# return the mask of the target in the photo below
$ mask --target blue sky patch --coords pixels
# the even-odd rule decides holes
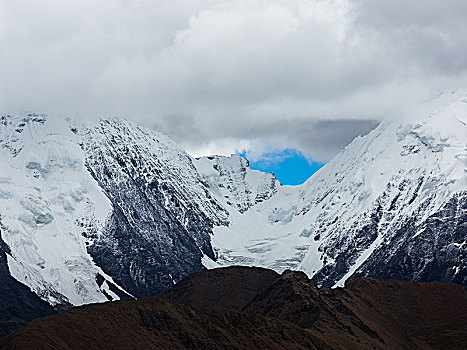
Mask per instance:
[[[259,170],[265,172],[273,172],[278,180],[284,185],[299,185],[306,181],[309,177],[322,167],[326,163],[310,161],[306,158],[301,151],[294,149],[286,149],[280,152],[274,152],[262,154],[258,159],[252,160],[249,159],[250,167],[252,169]],[[247,151],[243,151],[238,154],[248,159]]]

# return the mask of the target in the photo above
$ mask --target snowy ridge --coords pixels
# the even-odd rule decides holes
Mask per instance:
[[[100,121],[95,125],[83,125],[80,130],[76,129],[83,137],[82,146],[87,156],[88,166],[97,174],[105,175],[102,167],[106,164],[112,164],[116,163],[123,167],[126,175],[135,181],[160,186],[164,197],[164,207],[177,215],[177,219],[186,226],[188,221],[183,216],[187,208],[203,213],[211,219],[218,225],[226,224],[227,214],[220,205],[211,199],[211,194],[204,186],[198,173],[193,164],[193,159],[172,140],[168,137],[149,129],[142,128],[131,122],[114,118]],[[110,180],[101,175],[101,182]],[[109,196],[114,197],[119,194],[108,192]],[[173,190],[176,187],[183,189],[179,191]],[[171,197],[177,195],[177,202]],[[98,157],[98,162],[93,161]]]
[[[194,162],[198,172],[200,173],[210,190],[221,203],[227,208],[235,208],[239,213],[243,213],[253,206],[272,197],[280,186],[280,184],[272,173],[266,173],[250,170],[248,160],[235,154],[230,157],[218,156],[211,156],[198,158]]]

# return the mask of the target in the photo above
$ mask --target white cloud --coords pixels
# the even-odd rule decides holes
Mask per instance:
[[[265,150],[276,148],[296,147],[318,159],[329,159],[357,134],[368,131],[378,119],[388,116],[407,116],[418,102],[435,91],[467,85],[467,3],[463,0],[438,1],[366,0],[345,1],[299,0],[143,1],[117,0],[83,1],[47,0],[19,0],[0,2],[0,109],[5,112],[32,110],[71,115],[83,119],[115,115],[129,118],[168,133],[196,156],[204,152],[229,153],[247,147]]]

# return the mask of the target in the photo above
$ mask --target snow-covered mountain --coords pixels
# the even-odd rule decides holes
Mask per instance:
[[[466,284],[467,268],[466,252],[467,226],[467,97],[462,97],[452,104],[425,117],[415,117],[412,122],[386,121],[366,136],[357,138],[328,164],[301,186],[274,187],[276,192],[269,200],[259,203],[243,214],[230,210],[230,225],[215,227],[212,242],[218,258],[216,264],[246,264],[268,267],[279,271],[289,268],[305,271],[318,285],[340,286],[351,279],[364,275],[379,278],[392,278],[417,281],[447,281]],[[211,179],[210,184],[218,182],[224,189],[226,181],[221,178],[214,180],[203,168],[198,167],[200,173]]]
[[[93,125],[78,125],[72,121],[29,115],[16,118],[6,116],[2,117],[1,141],[2,145],[0,203],[2,237],[11,250],[8,256],[8,263],[12,276],[27,285],[42,298],[53,304],[68,302],[75,305],[133,295],[143,296],[156,294],[188,274],[203,268],[201,261],[203,255],[214,258],[210,240],[213,225],[227,225],[227,211],[213,199],[193,165],[191,158],[167,137],[121,120],[106,120]]]
[[[156,294],[191,273],[205,268],[235,264],[263,266],[277,270],[301,269],[321,285],[339,286],[358,276],[425,281],[449,281],[467,285],[466,242],[467,224],[467,97],[461,97],[455,102],[430,114],[424,113],[410,121],[385,121],[367,136],[357,138],[327,165],[301,186],[281,186],[274,176],[249,169],[247,160],[235,155],[229,157],[213,156],[194,159],[167,137],[129,122],[116,119],[87,124],[35,114],[0,117],[0,221],[2,254],[6,254],[9,273],[51,305],[80,304]]]

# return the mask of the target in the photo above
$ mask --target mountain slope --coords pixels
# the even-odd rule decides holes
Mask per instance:
[[[84,155],[79,146],[79,140],[70,130],[65,120],[50,118],[40,115],[31,114],[19,117],[1,116],[0,139],[0,170],[0,206],[2,237],[9,248],[7,255],[9,271],[14,278],[30,287],[38,296],[52,305],[71,304],[77,305],[92,302],[109,300],[104,293],[115,296],[109,287],[113,282],[92,260],[86,251],[86,243],[82,232],[100,232],[111,209],[109,202],[84,166]],[[99,285],[95,279],[99,275],[106,280]]]
[[[355,279],[344,288],[331,289],[325,288],[319,289],[303,272],[291,271],[273,275],[270,270],[244,267],[228,267],[193,274],[159,296],[178,304],[188,305],[203,310],[234,311],[282,319],[308,330],[332,348],[337,349],[431,349],[435,348],[454,349],[463,348],[467,343],[467,334],[464,326],[467,320],[467,288],[453,284],[441,283],[417,283],[388,280],[377,280],[366,278]],[[236,283],[237,287],[234,294],[231,285]],[[263,283],[264,279],[268,279],[268,283]],[[244,300],[243,305],[237,301]],[[253,289],[257,294],[252,296]]]
[[[439,283],[416,283],[367,279],[355,280],[343,289],[319,289],[301,272],[286,271],[281,276],[271,270],[241,267],[232,267],[195,273],[160,296],[125,302],[114,302],[77,307],[58,315],[36,320],[0,341],[1,349],[63,348],[72,349],[153,349],[161,348],[174,349],[256,349],[260,348],[281,349],[447,349],[458,349],[467,346],[467,338],[464,327],[467,317],[467,288],[453,284]]]
[[[0,338],[6,335],[14,330],[36,318],[42,317],[53,314],[56,312],[48,303],[42,300],[26,286],[11,277],[8,268],[6,255],[10,251],[2,240],[0,234]]]
[[[152,297],[138,300],[89,305],[78,307],[53,317],[38,319],[1,340],[0,345],[2,349],[75,349],[243,349],[330,349],[312,334],[292,324],[280,320],[238,313],[205,312],[181,305],[177,305],[163,299]]]

